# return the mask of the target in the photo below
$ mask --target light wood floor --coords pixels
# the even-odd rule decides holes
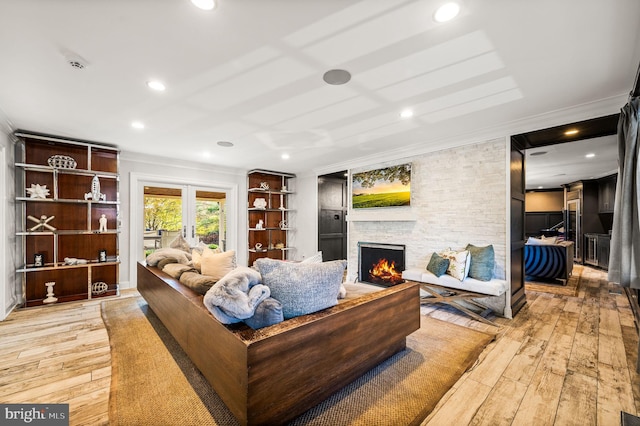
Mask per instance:
[[[497,332],[497,339],[486,348],[475,367],[463,375],[423,424],[434,425],[620,425],[620,410],[636,415],[640,408],[640,376],[635,373],[637,338],[632,313],[624,293],[606,282],[606,274],[595,269],[584,268],[579,295],[574,297],[532,292],[527,293],[528,303],[513,320],[494,319],[501,327],[495,328],[470,319],[448,308],[422,307],[424,314],[472,328]],[[70,425],[108,425],[108,401],[111,369],[108,337],[100,315],[100,300],[16,311],[0,324],[0,403],[70,403]],[[128,291],[120,297],[136,296],[138,292]]]
[[[527,291],[527,304],[512,321],[499,318],[494,321],[501,325],[499,329],[458,316],[447,309],[431,310],[428,315],[456,322],[472,328],[497,332],[499,337],[482,353],[478,364],[464,375],[446,395],[423,424],[431,426],[450,425],[619,425],[621,410],[637,416],[640,405],[640,376],[635,372],[638,338],[631,309],[625,294],[620,287],[607,282],[606,273],[585,266],[577,297]]]

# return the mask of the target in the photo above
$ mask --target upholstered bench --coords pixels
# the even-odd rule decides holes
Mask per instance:
[[[493,311],[502,316],[506,305],[506,293],[509,285],[506,280],[494,278],[488,281],[483,281],[468,277],[461,281],[449,275],[445,274],[439,277],[425,269],[407,269],[401,274],[405,280],[419,282],[421,289],[421,303],[433,304],[440,303],[452,306],[479,321],[492,325],[497,325],[484,316]],[[483,310],[479,313],[462,305],[461,300]],[[427,293],[423,295],[423,291]]]

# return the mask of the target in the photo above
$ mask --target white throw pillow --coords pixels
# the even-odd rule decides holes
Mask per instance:
[[[439,254],[440,256],[450,260],[449,265],[446,273],[461,281],[467,277],[470,266],[470,252],[467,250],[458,251],[454,251],[450,249],[447,249],[440,253]]]
[[[551,242],[551,239],[545,239],[543,238],[541,239],[533,237],[529,237],[529,238],[526,243],[528,245],[552,245],[556,243],[556,241]],[[556,239],[558,238],[554,237],[552,237]]]
[[[221,279],[222,277],[236,268],[236,261],[235,252],[233,250],[221,253],[214,253],[212,250],[204,252],[201,258],[201,271],[202,275],[210,276],[216,281]]]
[[[545,244],[548,244],[553,245],[557,243],[557,237],[555,236],[549,237],[545,237],[543,234],[542,239]]]
[[[211,254],[222,253],[219,247],[213,250],[208,247],[209,246],[204,245],[204,247],[192,249],[192,266],[201,272],[201,266],[202,258],[205,254],[207,255]]]
[[[322,251],[319,251],[313,255],[306,258],[301,261],[301,263],[321,263],[323,262],[322,257]]]

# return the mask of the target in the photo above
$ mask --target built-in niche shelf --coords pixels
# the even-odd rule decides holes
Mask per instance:
[[[392,222],[406,222],[417,221],[417,217],[415,213],[411,211],[406,211],[398,212],[378,210],[374,210],[365,212],[359,211],[349,213],[346,218],[347,222],[379,222],[383,221]]]

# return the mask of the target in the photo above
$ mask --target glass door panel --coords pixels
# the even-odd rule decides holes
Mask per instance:
[[[168,247],[175,237],[185,230],[183,220],[184,205],[183,198],[183,189],[179,187],[166,187],[144,186],[144,244],[143,248],[145,257],[149,254],[157,249],[164,247]]]
[[[225,229],[224,210],[226,195],[224,192],[219,192],[193,188],[192,192],[195,191],[195,207],[194,226],[192,236],[194,245],[201,241],[206,244],[211,248],[219,248],[225,251]]]

